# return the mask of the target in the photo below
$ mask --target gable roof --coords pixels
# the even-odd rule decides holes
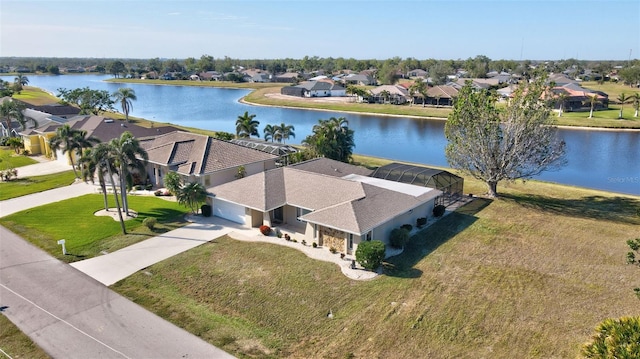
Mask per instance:
[[[313,211],[300,218],[306,221],[360,235],[440,195],[443,192],[429,188],[410,185],[357,175],[349,175],[343,178],[314,173],[290,167],[284,167],[260,173],[207,189],[217,198],[260,211],[265,212],[288,205]]]
[[[443,86],[438,86],[430,87],[426,92],[428,97],[429,97],[452,98],[457,97],[459,90],[452,86],[442,85]]]
[[[404,87],[400,85],[382,85],[377,87],[370,90],[370,92],[374,95],[378,95],[382,93],[383,91],[387,91],[392,95],[398,95],[407,97],[409,94],[408,95],[408,90]]]
[[[80,115],[70,118],[67,123],[71,128],[86,131],[88,136],[94,136],[103,142],[107,142],[115,138],[119,138],[123,133],[127,131],[132,133],[135,138],[142,138],[177,131],[177,128],[170,126],[164,126],[151,128],[143,127],[130,123],[101,116],[89,115]]]
[[[257,150],[207,136],[181,131],[176,131],[140,141],[141,146],[146,150],[149,157],[149,162],[171,167],[177,167],[176,172],[185,175],[202,175],[253,163],[279,158],[277,156]]]

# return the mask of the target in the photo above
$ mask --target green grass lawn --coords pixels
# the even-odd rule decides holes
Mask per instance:
[[[114,285],[115,290],[204,339],[241,358],[383,358],[527,358],[576,358],[581,344],[588,340],[595,326],[605,318],[640,314],[639,303],[632,289],[640,284],[638,269],[625,263],[626,240],[638,237],[640,198],[532,181],[524,183],[501,183],[498,189],[504,196],[495,200],[479,199],[414,236],[403,254],[386,261],[383,275],[371,281],[348,280],[335,264],[312,260],[294,249],[274,245],[240,242],[224,237],[157,264]],[[485,185],[465,178],[465,192],[481,193]],[[325,317],[331,308],[334,320]]]
[[[95,216],[94,212],[104,209],[103,198],[101,194],[90,194],[30,209],[0,218],[0,224],[8,228],[54,256],[66,262],[71,262],[96,256],[102,251],[111,252],[184,225],[183,217],[186,212],[185,208],[174,202],[151,196],[129,196],[129,208],[138,212],[138,218],[126,221],[127,235],[122,235],[119,222],[105,216]],[[150,230],[141,223],[146,217],[155,217],[159,223],[155,230]],[[61,254],[60,246],[56,244],[59,239],[66,239],[66,247],[69,255],[65,256]],[[113,196],[109,196],[109,207],[115,208],[115,202]]]
[[[40,359],[51,358],[41,349],[26,335],[19,330],[10,320],[0,313],[0,349],[5,352],[8,358],[21,358]]]
[[[37,163],[37,161],[27,156],[19,155],[16,154],[15,151],[7,147],[0,147],[0,170],[5,170],[11,168],[17,168],[28,165]]]
[[[38,106],[59,103],[60,99],[39,88],[30,86],[25,86],[20,94],[15,93],[12,97],[18,100],[32,104]]]
[[[75,182],[75,176],[73,171],[65,171],[65,172],[25,178],[14,179],[8,182],[0,182],[0,200],[5,200],[52,189],[67,186]]]

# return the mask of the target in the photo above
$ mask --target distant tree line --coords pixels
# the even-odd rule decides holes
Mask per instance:
[[[454,73],[459,70],[464,70],[467,77],[479,78],[486,77],[489,71],[515,73],[525,76],[532,66],[556,73],[568,70],[575,74],[580,74],[588,70],[601,74],[609,74],[617,65],[622,67],[618,74],[626,81],[634,83],[640,72],[640,60],[622,61],[592,61],[569,59],[556,61],[506,60],[493,60],[483,55],[466,59],[448,60],[405,58],[395,57],[384,60],[306,56],[301,59],[286,58],[282,59],[236,59],[228,57],[216,58],[205,53],[199,58],[189,57],[185,59],[166,59],[154,58],[150,59],[86,58],[34,58],[4,57],[0,58],[0,69],[19,68],[21,72],[58,74],[62,68],[71,69],[83,68],[88,72],[111,74],[115,77],[136,76],[152,71],[159,73],[180,73],[186,75],[209,71],[216,71],[220,73],[228,73],[242,68],[249,69],[261,69],[272,73],[295,72],[311,72],[319,70],[332,73],[348,70],[357,72],[369,69],[376,69],[379,82],[386,84],[392,84],[412,70],[419,69],[427,71],[433,82],[437,84],[446,82],[446,76]]]

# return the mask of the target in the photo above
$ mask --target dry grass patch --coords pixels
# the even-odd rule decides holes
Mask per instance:
[[[114,285],[116,290],[214,344],[240,357],[341,358],[353,354],[355,358],[440,358],[457,357],[526,358],[575,357],[597,323],[608,317],[638,314],[638,301],[631,288],[638,285],[637,269],[625,264],[626,239],[636,237],[640,219],[636,212],[640,205],[640,199],[543,183],[530,182],[502,186],[504,197],[493,201],[480,199],[441,220],[412,238],[403,254],[385,263],[385,274],[371,281],[361,282],[347,279],[334,264],[314,261],[294,249],[267,244],[240,242],[227,238],[197,248],[149,268],[151,275],[137,274]],[[325,317],[331,308],[335,319]]]

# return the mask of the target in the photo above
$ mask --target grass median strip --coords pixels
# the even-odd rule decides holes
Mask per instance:
[[[185,208],[174,202],[150,196],[129,196],[129,207],[138,213],[138,217],[125,222],[128,234],[122,236],[119,222],[108,216],[95,216],[94,212],[104,209],[103,198],[101,194],[90,194],[30,209],[0,218],[0,224],[8,228],[54,256],[66,262],[71,262],[96,256],[103,251],[111,252],[187,224],[184,220]],[[151,230],[142,224],[143,219],[149,217],[154,217],[159,222],[155,229]],[[69,255],[63,256],[57,241],[61,239],[66,239],[66,247]],[[115,208],[115,202],[112,195],[109,199],[109,208]]]
[[[76,178],[73,171],[66,171],[64,172],[46,175],[14,179],[8,182],[0,182],[0,200],[5,200],[52,189],[67,186],[73,184]]]

